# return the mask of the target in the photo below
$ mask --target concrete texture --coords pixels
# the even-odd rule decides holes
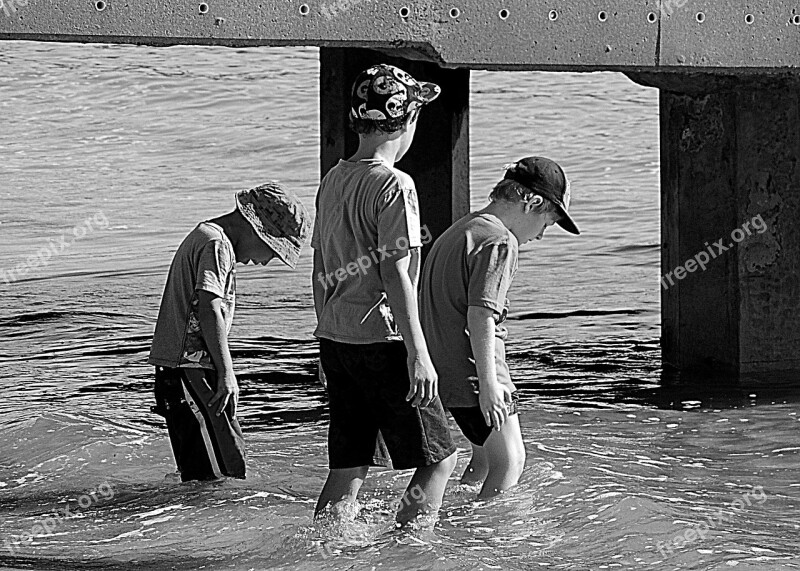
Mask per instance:
[[[756,8],[753,2],[702,0],[556,0],[548,3],[525,0],[456,0],[447,3],[434,0],[240,0],[232,3],[215,0],[138,0],[4,0],[0,12],[0,39],[130,43],[159,45],[190,44],[241,46],[266,45],[306,45],[392,49],[410,59],[426,59],[447,67],[497,69],[595,70],[700,69],[720,70],[750,68],[762,71],[797,70],[800,51],[800,7],[793,1],[776,0]]]
[[[738,90],[692,95],[661,91],[662,211],[662,274],[669,273],[706,250],[711,258],[704,270],[698,268],[662,285],[662,340],[664,361],[683,370],[708,368],[743,373],[800,369],[800,227],[796,222],[800,214],[800,102],[797,89],[759,89],[757,85],[742,84]]]

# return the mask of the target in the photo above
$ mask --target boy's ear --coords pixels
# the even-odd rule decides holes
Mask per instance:
[[[543,197],[536,195],[532,195],[529,199],[525,201],[524,206],[524,211],[526,214],[535,208],[541,207],[544,201]]]

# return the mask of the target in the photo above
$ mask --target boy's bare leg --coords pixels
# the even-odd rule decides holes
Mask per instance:
[[[367,466],[360,466],[360,467],[341,469],[334,469],[330,470],[325,484],[318,500],[315,510],[314,516],[317,517],[325,508],[329,503],[332,507],[336,504],[342,501],[353,503],[356,501],[358,493],[366,477],[369,467]]]
[[[516,485],[524,469],[526,456],[519,423],[519,414],[510,415],[499,431],[493,430],[483,447],[486,453],[489,469],[486,479],[477,499],[488,499]]]
[[[489,469],[488,459],[484,447],[472,444],[472,457],[461,478],[460,482],[463,484],[473,485],[482,482],[486,479]]]
[[[435,514],[441,506],[444,493],[448,480],[454,469],[457,461],[456,453],[453,453],[442,461],[416,470],[401,500],[401,504],[395,520],[403,526],[420,514]]]

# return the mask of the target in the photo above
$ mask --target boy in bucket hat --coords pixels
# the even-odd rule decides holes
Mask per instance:
[[[472,458],[462,478],[462,483],[483,483],[479,499],[491,497],[516,484],[524,468],[525,452],[517,411],[517,396],[505,359],[506,329],[501,325],[506,318],[508,306],[506,296],[517,268],[518,246],[533,239],[540,240],[548,227],[556,223],[570,233],[580,234],[569,213],[570,185],[561,167],[551,160],[541,157],[528,157],[506,167],[505,175],[490,194],[491,203],[482,210],[467,215],[442,234],[434,244],[426,261],[420,285],[420,306],[423,328],[440,381],[440,397],[463,433],[472,444]]]
[[[266,265],[274,256],[293,269],[310,232],[309,217],[299,198],[275,182],[236,194],[236,209],[228,214],[200,223],[183,241],[173,258],[163,295],[148,363],[155,365],[155,393],[157,406],[152,410],[165,417],[177,467],[183,481],[216,479],[224,476],[245,478],[245,454],[241,429],[236,417],[239,391],[228,345],[228,337],[235,305],[235,263]]]
[[[417,304],[417,278],[419,274],[421,237],[416,189],[411,177],[394,166],[404,155],[413,141],[420,109],[439,95],[441,89],[435,84],[418,82],[404,71],[389,65],[376,65],[361,73],[354,82],[351,102],[350,125],[359,136],[359,149],[350,159],[340,161],[323,177],[316,200],[317,213],[313,232],[314,270],[312,281],[318,324],[314,334],[320,339],[320,366],[326,377],[331,410],[328,445],[330,471],[316,507],[317,516],[330,504],[332,513],[351,514],[369,466],[386,462],[376,452],[376,443],[384,443],[395,469],[416,469],[402,499],[396,521],[403,525],[422,513],[436,514],[455,461],[455,448],[441,402],[437,395],[437,378],[420,325]]]

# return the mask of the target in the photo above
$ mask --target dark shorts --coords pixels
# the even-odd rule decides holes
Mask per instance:
[[[206,405],[214,394],[217,386],[217,376],[215,370],[171,368],[157,366],[155,374],[155,390],[156,406],[152,410],[165,418],[174,455],[182,481],[195,480],[211,480],[223,477],[245,478],[245,453],[242,432],[237,420],[230,417],[232,404],[218,417]]]
[[[380,450],[381,436],[395,469],[406,469],[428,466],[448,458],[456,449],[442,404],[438,397],[425,408],[413,407],[406,399],[410,385],[407,366],[407,353],[403,342],[393,342],[362,345],[342,343],[320,339],[321,364],[327,378],[330,407],[330,423],[328,443],[330,469],[339,469],[378,464],[376,454]]]
[[[454,407],[448,409],[455,421],[466,438],[472,443],[478,446],[483,446],[490,435],[493,429],[487,425],[479,406],[474,407]],[[517,391],[511,392],[511,402],[508,406],[509,410],[509,416],[518,413],[517,407],[519,398]]]

